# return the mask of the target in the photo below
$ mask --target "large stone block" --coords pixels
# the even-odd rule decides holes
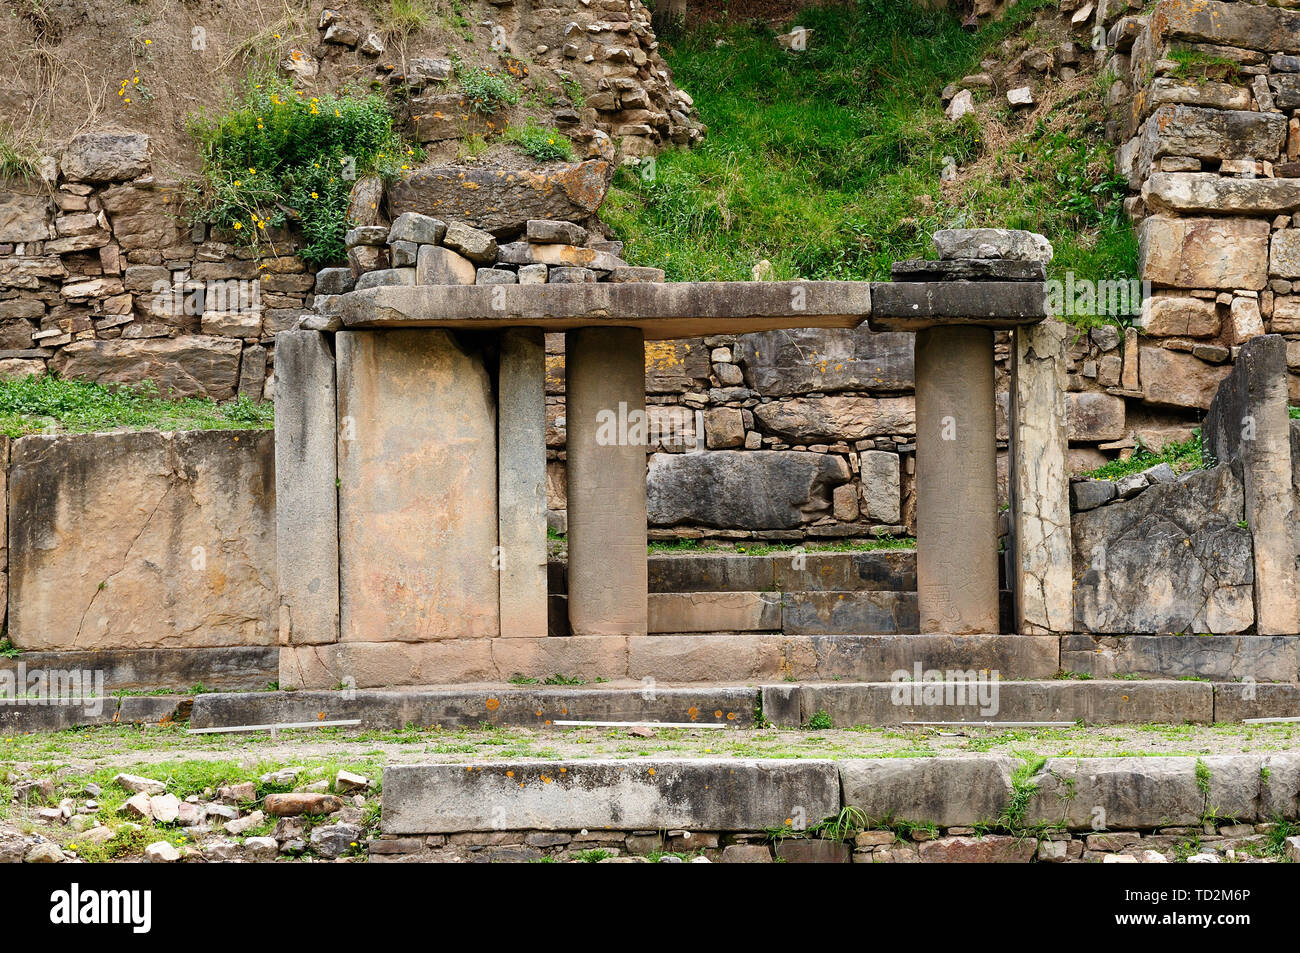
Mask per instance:
[[[780,397],[813,392],[910,390],[913,385],[913,334],[899,332],[873,332],[863,327],[856,329],[801,329],[743,334],[737,341],[738,360],[745,368],[750,386],[764,396]]]
[[[795,443],[808,443],[843,440],[850,441],[885,435],[909,435],[915,433],[915,400],[911,397],[874,397],[838,395],[820,398],[795,398],[759,404],[753,410],[760,429]]]
[[[1244,631],[1255,622],[1252,598],[1254,576],[1250,532],[1239,525],[1245,515],[1243,486],[1228,464],[1193,472],[1178,482],[1150,487],[1134,498],[1073,516],[1076,625],[1080,631],[1099,633],[1196,633],[1231,634]]]
[[[780,675],[799,680],[821,680],[888,681],[899,672],[911,673],[917,660],[923,660],[926,669],[996,670],[1006,678],[1029,679],[1051,678],[1059,669],[1059,639],[1052,636],[917,634],[901,635],[863,635],[793,636],[785,639],[781,648]]]
[[[783,647],[787,641],[783,636],[747,633],[735,635],[692,635],[688,634],[650,635],[628,639],[628,677],[635,679],[651,678],[663,683],[709,681],[745,681],[777,678],[781,669]]]
[[[762,592],[691,592],[687,593],[652,593],[649,597],[649,632],[654,633],[777,631],[782,629],[782,601],[779,594]]]
[[[100,194],[100,199],[112,225],[113,237],[124,251],[142,250],[154,252],[180,244],[182,239],[181,223],[184,219],[184,211],[181,205],[182,189],[159,182],[145,184],[130,183],[105,189]],[[204,277],[196,267],[194,277]],[[240,277],[255,277],[257,273],[254,266],[253,275]]]
[[[1215,0],[1162,0],[1156,6],[1150,21],[1151,33],[1160,40],[1178,40],[1272,52],[1293,53],[1300,52],[1300,12],[1269,6],[1222,2]]]
[[[500,677],[493,659],[493,639],[452,639],[431,642],[375,641],[353,641],[324,645],[282,646],[279,658],[279,685],[284,690],[311,689],[338,689],[340,683],[354,688],[382,688],[395,686],[454,684],[495,681]]]
[[[44,193],[26,194],[16,191],[0,190],[0,242],[10,243],[41,241],[53,236],[49,221],[50,199]]]
[[[653,454],[650,458],[647,486],[648,521],[655,526],[670,526],[685,523],[724,528],[794,528],[829,509],[831,488],[849,480],[848,467],[841,456],[790,451],[720,451],[697,454]]]
[[[860,479],[862,492],[862,511],[867,519],[887,524],[897,524],[901,522],[901,502],[900,459],[898,454],[886,451],[872,450],[859,452]]]
[[[820,635],[843,634],[851,635],[913,633],[919,630],[916,593],[912,592],[874,591],[786,592],[782,599],[783,631],[789,635]]]
[[[1228,218],[1171,218],[1160,214],[1144,219],[1138,230],[1141,277],[1158,286],[1190,288],[1262,289],[1268,280],[1269,222],[1263,219]]]
[[[1240,460],[1245,492],[1245,518],[1251,534],[1254,559],[1254,593],[1256,632],[1266,635],[1292,634],[1300,630],[1300,605],[1297,601],[1296,554],[1294,530],[1293,460],[1291,454],[1286,340],[1276,334],[1256,337],[1243,344],[1231,374],[1222,383],[1208,411],[1203,428],[1203,444],[1210,458],[1223,463]]]
[[[1144,203],[1155,211],[1182,214],[1273,215],[1289,213],[1300,206],[1300,179],[1286,178],[1266,178],[1246,179],[1219,175],[1214,173],[1175,173],[1153,172],[1143,185],[1142,192]]]
[[[867,591],[916,591],[916,554],[914,550],[834,553],[813,552],[772,557],[775,571],[775,588],[784,592]]]
[[[611,171],[608,162],[593,160],[555,169],[532,171],[452,166],[434,167],[418,170],[392,184],[388,191],[388,206],[394,216],[414,211],[437,216],[448,221],[455,220],[496,233],[516,233],[524,229],[528,219],[582,220],[594,213],[604,200]]]
[[[278,335],[276,349],[277,399],[275,403],[276,512],[279,594],[279,638],[284,644],[331,643],[339,638],[338,508],[335,358],[325,333],[291,330]]]
[[[1155,337],[1212,337],[1219,333],[1221,323],[1218,315],[1216,301],[1199,298],[1165,295],[1145,299],[1137,325],[1148,335]]]
[[[968,826],[997,821],[1011,797],[1011,776],[1016,763],[1008,757],[956,756],[958,757],[845,760],[839,763],[844,805],[858,808],[872,821],[911,821],[936,824],[941,827]]]
[[[494,565],[498,535],[496,496],[497,469],[494,397],[482,356],[445,331],[342,332],[336,335],[338,394],[339,527],[341,639],[364,642],[488,638],[499,632],[498,578]]]
[[[1078,392],[1066,394],[1065,406],[1069,437],[1071,441],[1090,442],[1117,440],[1125,435],[1125,403],[1123,398],[1099,392]]]
[[[1230,371],[1230,367],[1208,364],[1191,354],[1152,346],[1141,346],[1139,350],[1140,379],[1143,399],[1147,404],[1186,409],[1197,408],[1208,409],[1220,384]]]
[[[1134,172],[1140,183],[1155,160],[1163,156],[1184,156],[1207,160],[1242,158],[1273,160],[1278,157],[1286,136],[1287,118],[1281,114],[1212,108],[1169,103],[1155,109],[1143,127]]]
[[[1293,681],[1297,678],[1297,650],[1300,640],[1293,636],[1225,636],[1133,635],[1121,637],[1108,637],[1079,634],[1062,637],[1061,669],[1102,678],[1137,675],[1148,678],[1171,678],[1251,679],[1256,682]]]
[[[268,430],[166,433],[150,432],[27,437],[13,443],[9,490],[10,522],[10,638],[23,650],[50,650],[268,645],[274,642],[276,597],[273,436]]]
[[[59,350],[50,363],[50,369],[64,377],[89,380],[103,384],[137,384],[151,380],[163,395],[176,398],[204,396],[223,401],[234,396],[238,387],[241,341],[201,335],[184,335],[174,338],[88,340],[74,342]]]
[[[774,557],[730,554],[684,554],[668,553],[648,557],[649,589],[651,593],[711,592],[765,592],[774,588]]]
[[[730,759],[638,762],[587,760],[548,763],[502,762],[469,769],[459,764],[391,766],[384,771],[384,832],[391,834],[444,833],[483,830],[675,829],[756,831],[791,825],[794,816],[812,823],[840,812],[839,774],[833,761],[774,761]]]
[[[278,650],[272,645],[209,648],[119,649],[97,649],[86,651],[23,652],[14,659],[0,658],[0,671],[12,671],[21,663],[29,672],[39,669],[54,669],[80,671],[93,670],[103,675],[103,690],[107,693],[138,690],[150,691],[159,690],[187,691],[197,684],[221,691],[261,691],[277,678]]]
[[[149,136],[142,134],[107,132],[87,132],[74,136],[60,158],[60,170],[67,180],[97,183],[127,180],[140,175],[149,169]]]

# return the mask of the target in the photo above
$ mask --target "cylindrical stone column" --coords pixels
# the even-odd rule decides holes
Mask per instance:
[[[917,569],[920,628],[921,633],[995,633],[999,631],[997,552],[996,442],[993,332],[986,328],[943,326],[917,331],[915,345],[917,526],[918,538]]]
[[[647,605],[648,580],[646,490],[644,335],[638,328],[583,328],[565,333],[568,532],[568,612],[572,635],[646,635],[648,626]]]

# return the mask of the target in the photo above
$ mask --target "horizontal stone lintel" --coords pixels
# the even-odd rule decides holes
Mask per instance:
[[[857,328],[871,311],[871,284],[867,282],[816,281],[802,282],[748,282],[612,283],[468,286],[450,285],[388,286],[351,292],[343,296],[342,320],[349,329],[436,327],[483,331],[523,325],[557,331],[586,327],[639,327],[647,339],[655,340],[797,328]]]
[[[872,284],[872,304],[869,325],[875,331],[913,331],[942,326],[972,326],[1003,330],[1038,323],[1047,317],[1045,284],[1037,281],[909,281]]]

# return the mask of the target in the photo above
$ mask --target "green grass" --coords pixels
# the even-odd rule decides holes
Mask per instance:
[[[670,280],[747,280],[759,259],[771,260],[776,279],[887,279],[892,261],[926,256],[930,233],[942,227],[996,226],[1043,232],[1055,245],[1054,275],[1073,269],[1077,278],[1127,279],[1136,275],[1136,242],[1122,212],[1123,189],[1102,134],[1101,83],[1081,83],[1063,96],[1048,120],[1031,125],[1002,109],[996,143],[972,116],[953,124],[943,116],[940,92],[946,84],[978,69],[979,61],[1045,4],[1045,0],[1024,0],[1003,19],[969,34],[949,12],[918,10],[906,0],[861,0],[856,4],[800,12],[799,23],[816,31],[807,53],[791,54],[777,48],[768,29],[757,26],[700,28],[665,53],[679,84],[692,93],[710,134],[696,149],[660,154],[652,167],[620,170],[604,209],[606,219],[627,245],[627,259],[664,268]],[[973,171],[957,190],[945,190],[940,176],[949,158]]]
[[[529,119],[523,126],[511,125],[505,135],[506,140],[517,146],[520,150],[538,161],[565,160],[572,160],[574,156],[572,145],[566,137],[555,129],[542,126]]]
[[[1184,442],[1166,444],[1158,453],[1142,448],[1137,449],[1128,460],[1113,460],[1083,475],[1096,479],[1116,480],[1129,475],[1141,472],[1161,463],[1168,463],[1178,475],[1214,464],[1204,455],[1200,431],[1196,430],[1192,438]]]
[[[457,65],[457,75],[461,89],[472,110],[483,115],[493,115],[501,109],[518,103],[520,95],[511,75],[494,73],[479,67]]]
[[[269,402],[256,402],[244,397],[222,404],[207,398],[165,399],[150,382],[138,386],[110,388],[96,383],[45,375],[0,382],[0,432],[11,437],[43,432],[91,432],[117,429],[200,430],[227,429],[270,429],[273,424],[273,405]]]

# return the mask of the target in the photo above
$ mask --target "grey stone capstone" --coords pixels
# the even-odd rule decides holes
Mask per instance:
[[[1016,260],[1050,262],[1053,256],[1052,246],[1045,237],[1040,234],[1019,230],[984,228],[971,229],[945,229],[936,231],[933,235],[933,241],[941,259],[1012,259]]]

